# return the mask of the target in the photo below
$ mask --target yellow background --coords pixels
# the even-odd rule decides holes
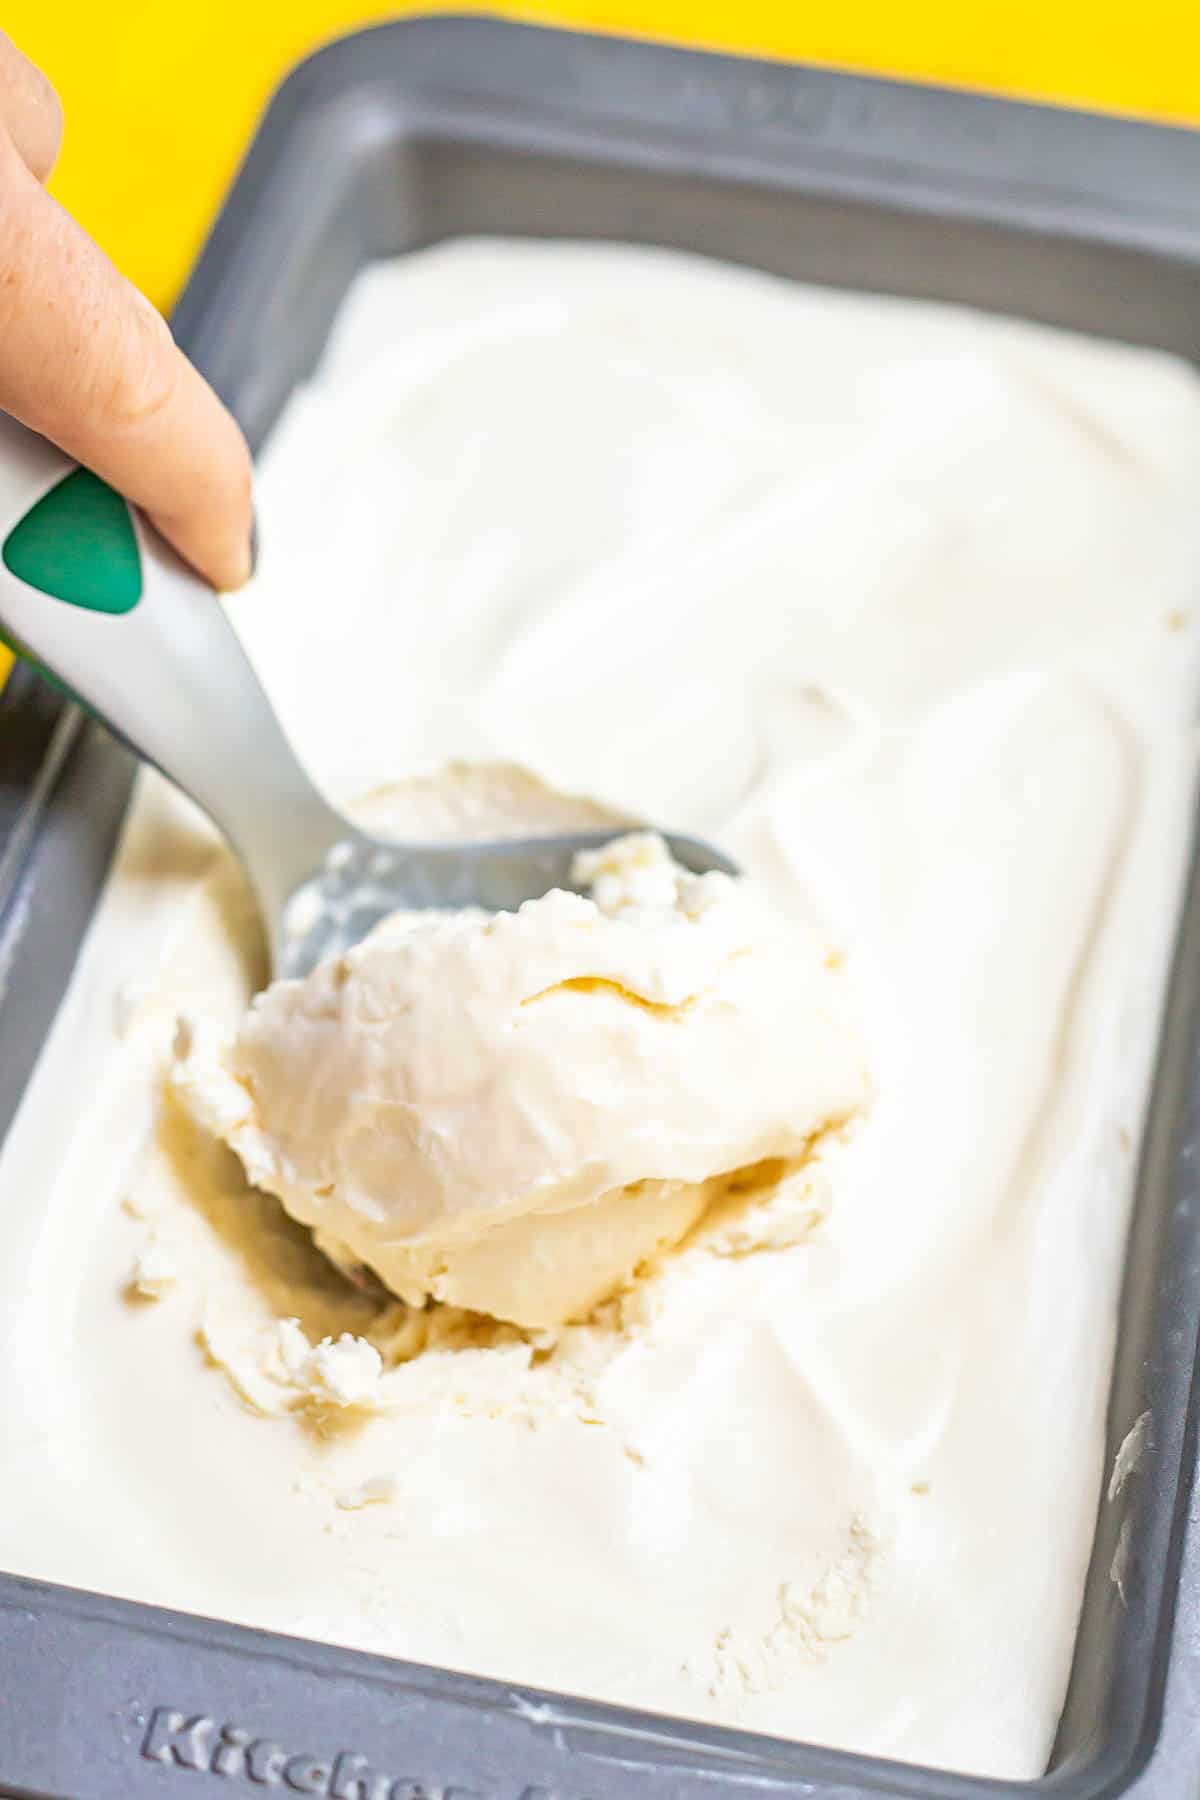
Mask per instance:
[[[136,0],[5,0],[2,25],[56,82],[67,111],[67,138],[54,190],[158,305],[170,305],[271,89],[289,65],[323,40],[358,25],[436,6],[397,6],[392,0]],[[526,0],[511,16],[819,62],[1200,123],[1200,0],[877,0]]]
[[[52,77],[65,104],[68,134],[53,189],[129,275],[165,310],[176,296],[271,89],[291,64],[324,40],[353,27],[433,7],[396,5],[394,0],[203,0],[187,8],[177,0],[6,0],[3,27]],[[511,8],[456,2],[450,10],[504,11],[508,16],[802,60],[1200,124],[1200,0],[873,0],[532,0]]]

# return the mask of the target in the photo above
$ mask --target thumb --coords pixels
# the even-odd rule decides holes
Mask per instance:
[[[88,467],[141,508],[181,555],[219,589],[240,587],[251,571],[252,467],[241,431],[210,387],[176,347],[166,323],[59,205],[41,188],[6,132],[0,130],[0,406]]]

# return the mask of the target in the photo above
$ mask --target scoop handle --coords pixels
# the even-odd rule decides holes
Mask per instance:
[[[0,635],[200,805],[245,861],[268,916],[347,828],[303,770],[215,592],[181,561],[144,519],[109,487],[35,434],[0,414]]]

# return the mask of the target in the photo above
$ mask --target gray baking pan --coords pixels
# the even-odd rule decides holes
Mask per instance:
[[[443,16],[384,27],[334,44],[296,71],[274,101],[175,317],[177,332],[259,444],[295,383],[314,366],[347,283],[365,262],[468,231],[612,238],[673,245],[813,281],[962,302],[1200,357],[1200,135],[790,67]],[[129,1800],[260,1786],[350,1800],[681,1800],[730,1794],[966,1800],[991,1793],[1188,1800],[1200,1793],[1200,1526],[1190,1515],[1196,1415],[1193,1390],[1200,1308],[1200,882],[1194,877],[1181,936],[1130,1241],[1109,1423],[1111,1454],[1144,1411],[1152,1418],[1149,1453],[1115,1502],[1102,1501],[1068,1698],[1050,1771],[1034,1784],[982,1781],[576,1701],[0,1576],[0,1792],[45,1800]],[[0,1128],[8,1123],[63,988],[111,851],[131,773],[125,755],[23,674],[0,700]]]

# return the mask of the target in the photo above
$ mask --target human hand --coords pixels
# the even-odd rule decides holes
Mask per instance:
[[[204,379],[176,347],[165,321],[42,187],[56,160],[62,132],[62,110],[49,82],[0,31],[0,408],[52,441],[140,507],[183,557],[221,590],[239,587],[251,574],[252,474],[249,454],[238,426]]]

